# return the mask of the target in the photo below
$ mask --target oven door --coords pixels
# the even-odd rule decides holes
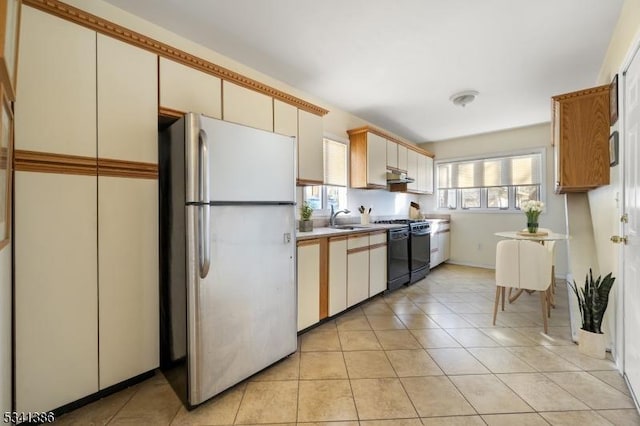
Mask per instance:
[[[411,281],[412,283],[423,278],[428,274],[430,266],[430,234],[429,229],[418,229],[411,232]]]
[[[388,238],[388,248],[387,252],[388,260],[388,281],[388,290],[393,290],[402,286],[410,281],[409,237],[409,228],[405,229],[393,229],[389,231]]]

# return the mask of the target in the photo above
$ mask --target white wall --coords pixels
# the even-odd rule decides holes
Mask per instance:
[[[9,245],[0,251],[0,413],[11,412],[12,395],[11,378],[12,365],[11,362],[11,349],[12,345],[11,332],[11,305],[12,301],[11,292],[11,247]]]
[[[546,210],[539,218],[540,226],[562,233],[566,232],[564,209],[564,197],[553,193],[554,174],[550,124],[544,123],[538,125],[424,144],[419,146],[434,152],[437,160],[489,155],[539,148],[544,148],[546,155],[546,195],[544,199]],[[523,229],[526,225],[525,215],[521,213],[481,213],[441,210],[436,209],[435,196],[425,196],[423,203],[429,213],[451,213],[451,262],[476,266],[495,267],[495,248],[499,238],[494,236],[494,232]],[[566,243],[560,242],[556,249],[556,275],[563,277],[567,274],[567,266]]]

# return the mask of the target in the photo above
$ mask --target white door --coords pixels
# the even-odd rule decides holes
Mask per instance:
[[[623,225],[623,235],[627,236],[628,242],[623,248],[624,331],[624,366],[625,374],[636,399],[640,397],[640,335],[638,331],[640,327],[640,241],[638,233],[640,226],[640,167],[638,139],[640,128],[639,82],[640,78],[640,54],[636,53],[625,75],[624,82],[624,152],[624,211],[628,216],[628,223]]]

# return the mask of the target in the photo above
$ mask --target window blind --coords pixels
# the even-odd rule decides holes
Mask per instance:
[[[447,162],[438,164],[438,189],[453,189],[533,185],[541,184],[541,153],[523,155]]]
[[[324,138],[324,182],[326,185],[343,186],[347,187],[347,145],[343,143]]]

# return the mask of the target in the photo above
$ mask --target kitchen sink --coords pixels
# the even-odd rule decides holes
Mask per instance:
[[[370,228],[370,226],[362,225],[336,225],[332,227],[335,229],[349,230],[366,229]]]

